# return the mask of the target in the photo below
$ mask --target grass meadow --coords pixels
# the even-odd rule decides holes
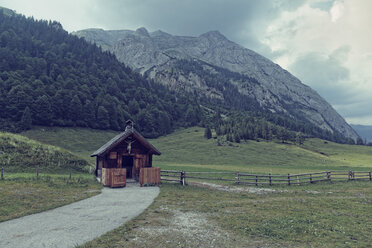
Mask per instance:
[[[163,155],[153,157],[153,165],[166,169],[173,169],[189,171],[236,171],[254,173],[270,173],[277,174],[298,173],[331,170],[358,170],[367,171],[372,169],[372,147],[367,146],[345,145],[328,142],[318,139],[307,139],[304,145],[300,146],[288,143],[284,144],[280,142],[252,141],[237,143],[224,142],[221,146],[217,146],[217,139],[213,138],[208,140],[204,138],[204,128],[194,127],[176,131],[171,134],[155,139],[149,140]],[[95,159],[88,156],[118,133],[117,132],[78,128],[62,128],[38,127],[21,134],[44,143],[61,147],[84,159],[88,160],[91,164],[95,164]]]
[[[119,133],[117,132],[104,130],[100,130],[84,128],[71,128],[49,127],[36,127],[32,129],[22,133],[21,134],[31,139],[39,141],[43,143],[55,146],[60,147],[88,161],[92,164],[95,164],[95,158],[91,158],[90,155],[91,154],[116,135]]]
[[[227,184],[214,187],[203,187],[190,185],[183,187],[177,184],[164,183],[160,186],[161,192],[152,205],[139,216],[116,229],[82,246],[86,248],[95,247],[99,248],[132,247],[370,247],[372,228],[372,182],[345,181],[333,183],[327,182],[303,185],[260,187]],[[208,140],[203,137],[205,129],[195,127],[176,131],[169,135],[149,141],[162,152],[162,156],[154,156],[153,164],[164,169],[173,169],[189,171],[218,171],[283,174],[312,172],[328,170],[339,170],[370,171],[372,167],[372,147],[343,145],[316,139],[309,139],[301,146],[289,143],[258,141],[250,141],[239,143],[217,142],[217,137]],[[87,157],[94,151],[118,133],[75,128],[40,128],[22,133],[26,136],[48,144],[58,145],[93,164],[94,160]]]

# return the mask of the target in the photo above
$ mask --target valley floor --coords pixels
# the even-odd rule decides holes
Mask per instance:
[[[83,248],[156,247],[293,247],[368,247],[370,243],[370,235],[372,231],[372,188],[370,182],[351,182],[331,184],[327,183],[308,186],[280,187],[273,187],[268,190],[263,189],[257,191],[248,189],[229,191],[221,191],[214,188],[203,188],[192,186],[183,187],[178,185],[165,184],[161,185],[161,192],[152,205],[141,215],[120,227],[82,246]]]
[[[369,247],[372,230],[372,189],[371,182],[350,181],[337,183],[326,182],[300,186],[273,186],[267,189],[230,185],[181,186],[165,183],[160,186],[161,192],[152,205],[136,218],[96,239],[81,246],[85,248],[146,247],[303,247]],[[218,146],[217,137],[208,140],[203,137],[204,129],[196,127],[176,131],[169,135],[149,141],[163,153],[160,157],[154,156],[153,164],[162,168],[190,171],[221,171],[271,174],[303,173],[330,170],[345,171],[349,170],[372,171],[372,147],[344,145],[317,139],[309,139],[301,146],[289,143],[258,141],[250,141],[238,143],[225,142]],[[89,155],[114,136],[116,132],[76,128],[52,128],[38,127],[22,134],[28,137],[50,144],[59,146],[85,159],[89,159]]]
[[[372,169],[372,147],[368,146],[346,145],[333,143],[318,139],[307,139],[304,145],[299,146],[294,144],[277,142],[255,141],[250,140],[246,142],[236,143],[225,142],[219,147],[215,133],[210,140],[204,138],[204,128],[194,127],[178,130],[173,133],[150,141],[157,149],[161,151],[162,155],[153,157],[153,164],[164,169],[172,169],[190,171],[225,171],[254,173],[291,174],[331,170],[355,170],[368,171]],[[77,155],[95,165],[95,159],[89,155],[117,134],[118,132],[81,128],[37,127],[21,134],[30,138],[49,144],[61,147]]]

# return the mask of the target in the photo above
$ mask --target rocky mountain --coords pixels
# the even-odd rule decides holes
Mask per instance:
[[[329,103],[324,100],[317,92],[305,85],[298,79],[275,63],[253,51],[243,47],[229,40],[217,31],[211,31],[196,37],[176,36],[160,31],[150,33],[144,28],[140,28],[135,31],[124,30],[120,31],[106,31],[99,29],[91,29],[79,31],[74,34],[100,46],[105,50],[113,52],[119,60],[135,70],[159,83],[166,85],[174,90],[194,91],[200,95],[224,100],[224,91],[227,83],[236,87],[239,93],[256,102],[262,108],[272,112],[287,115],[292,118],[307,121],[325,130],[332,132],[336,131],[349,138],[356,140],[359,136],[332,107]],[[223,76],[224,84],[221,88],[208,82],[203,75],[180,65],[180,60],[199,68],[209,75],[233,72],[243,74],[241,78],[235,76],[227,79]]]

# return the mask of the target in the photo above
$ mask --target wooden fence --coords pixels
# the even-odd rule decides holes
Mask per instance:
[[[176,182],[185,185],[187,179],[196,180],[203,180],[232,182],[238,184],[246,184],[258,186],[261,185],[297,185],[327,181],[329,182],[340,181],[363,180],[372,181],[372,172],[360,171],[327,171],[310,173],[281,175],[267,174],[253,174],[237,172],[236,173],[228,172],[190,172],[171,170],[161,170],[161,180],[164,181]]]
[[[4,171],[5,173],[4,167],[1,167],[1,173],[0,180],[4,180]],[[36,178],[39,178],[39,165],[37,165],[35,170],[36,172]],[[72,177],[72,171],[73,170],[69,169],[69,177],[70,181]]]
[[[148,168],[142,168],[140,169],[140,173],[139,182],[141,187],[144,185],[159,185],[161,181],[160,176],[161,169],[158,167],[152,167]]]

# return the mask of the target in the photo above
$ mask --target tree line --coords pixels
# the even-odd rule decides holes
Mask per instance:
[[[162,86],[147,80],[118,61],[111,53],[103,52],[100,48],[66,32],[59,23],[50,21],[39,21],[19,15],[9,16],[0,12],[0,106],[2,110],[0,114],[0,128],[9,131],[19,131],[27,129],[32,125],[58,126],[77,126],[103,129],[124,130],[125,119],[133,119],[136,123],[136,127],[145,135],[149,137],[155,137],[171,132],[175,127],[195,125],[200,122],[201,111],[198,103],[184,95],[172,93]]]

